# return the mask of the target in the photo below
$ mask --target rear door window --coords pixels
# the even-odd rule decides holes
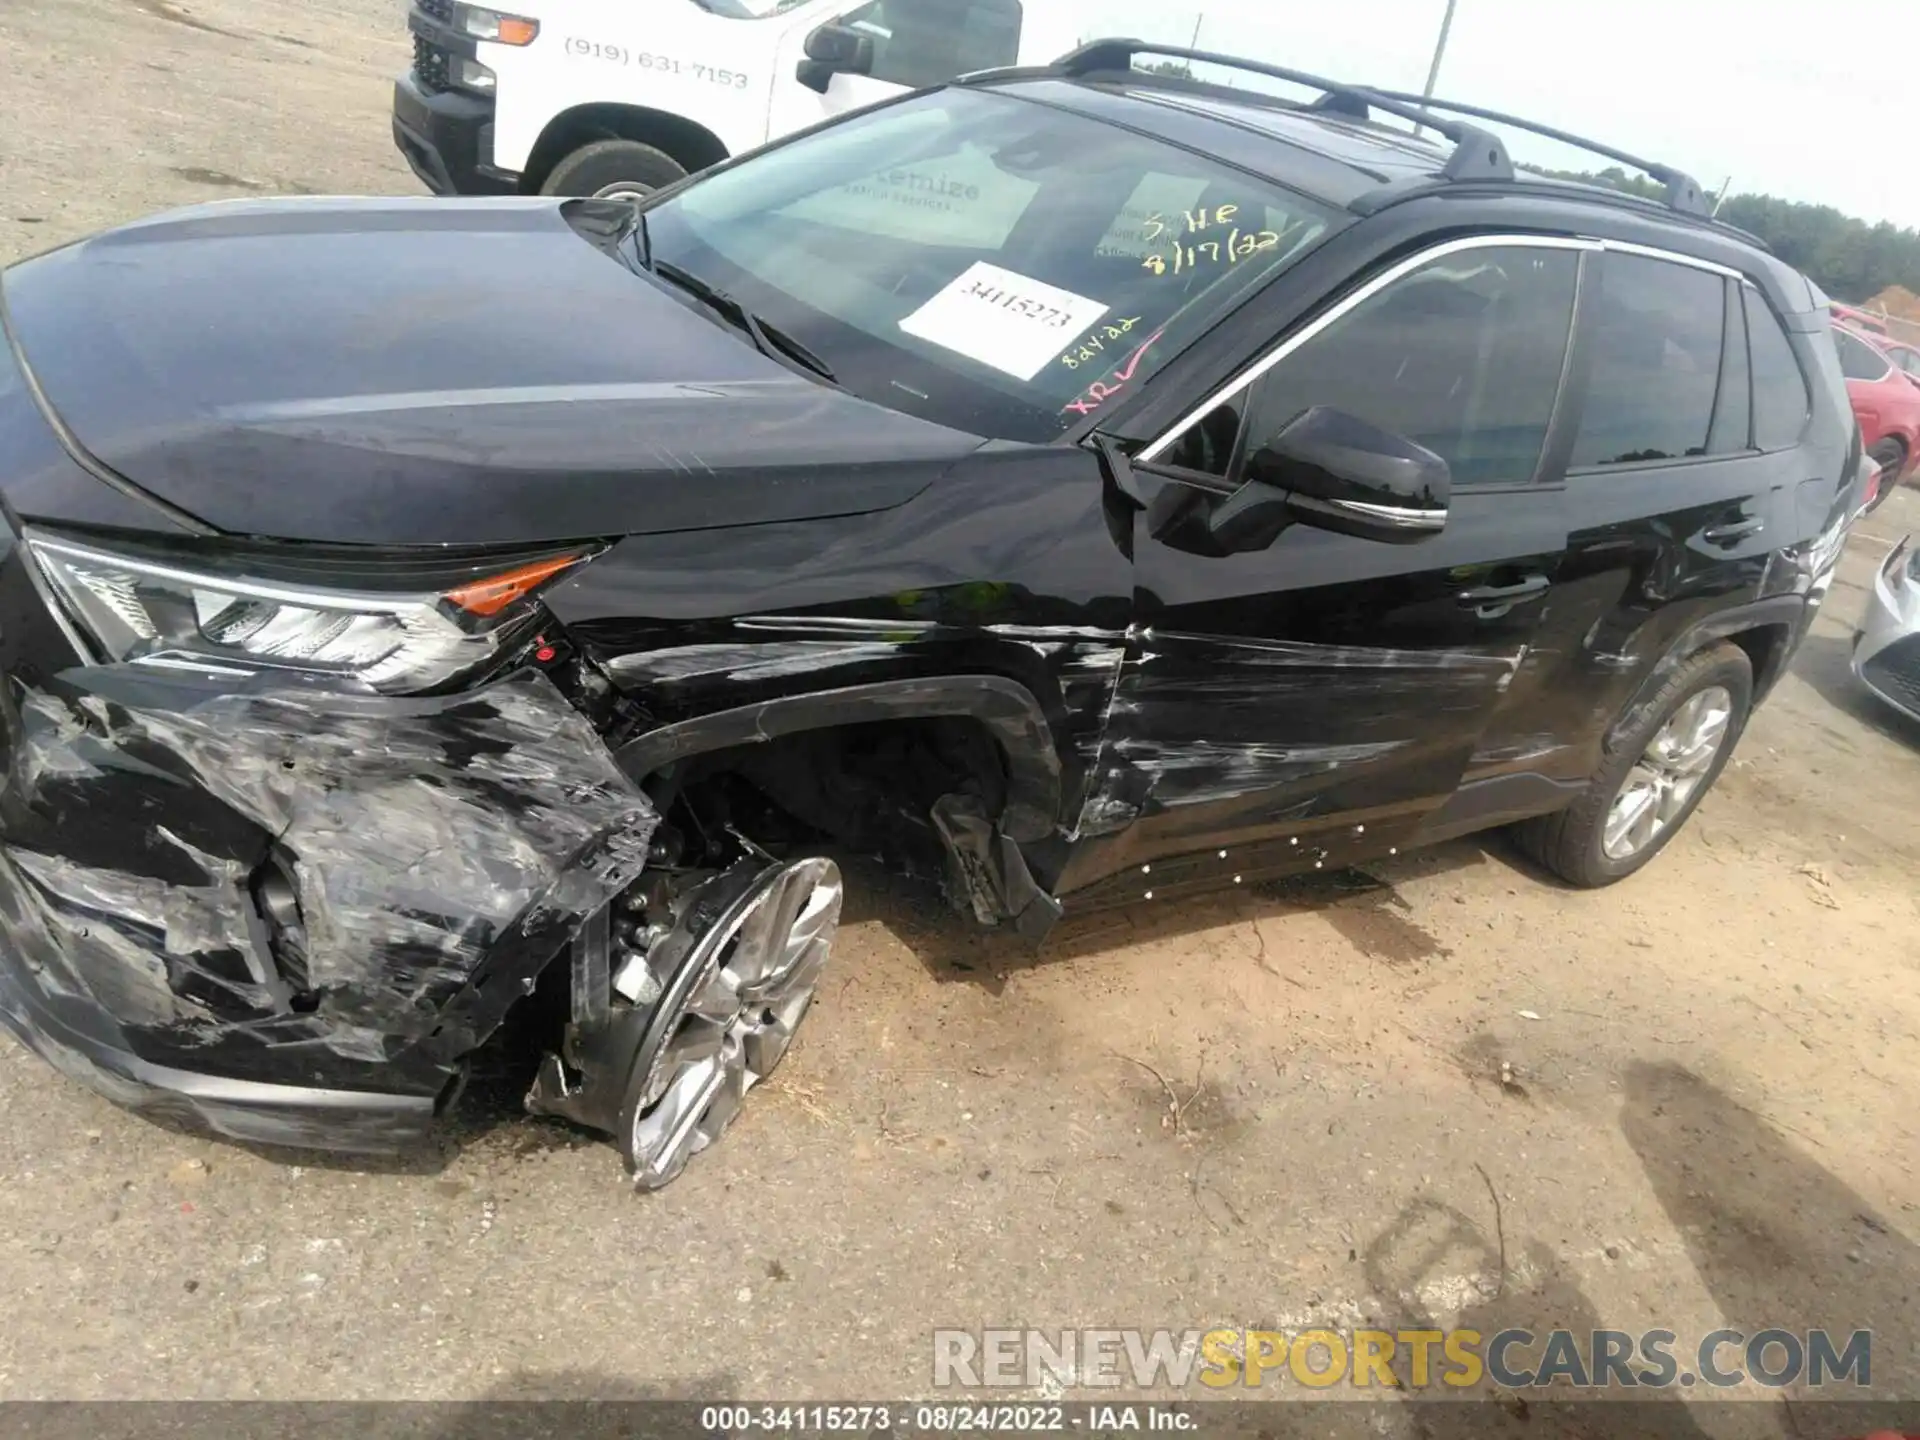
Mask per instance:
[[[1613,251],[1606,256],[1595,324],[1593,363],[1582,421],[1569,464],[1575,469],[1706,456],[1721,376],[1727,286],[1720,275],[1680,263]]]
[[[1834,336],[1844,376],[1850,380],[1877,381],[1886,377],[1890,367],[1885,358],[1865,342],[1843,330],[1835,329]]]

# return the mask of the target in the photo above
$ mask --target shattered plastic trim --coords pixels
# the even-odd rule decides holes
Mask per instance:
[[[381,1110],[389,1088],[404,1095],[403,1111],[426,1105],[579,926],[641,873],[657,815],[590,726],[544,675],[524,671],[468,696],[406,701],[281,689],[235,694],[115,667],[67,672],[58,690],[27,691],[13,681],[0,893],[0,1010],[46,1058],[124,1103],[146,1103],[157,1086],[228,1133],[355,1149],[362,1129],[318,1096],[331,1087]],[[250,886],[272,859],[291,878],[298,923],[274,933]],[[255,1124],[212,1117],[208,1105],[266,1105]]]

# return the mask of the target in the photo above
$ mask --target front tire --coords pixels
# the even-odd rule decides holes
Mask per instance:
[[[687,171],[664,151],[638,141],[611,139],[590,143],[561,158],[541,186],[542,195],[640,199],[685,177]]]
[[[1525,854],[1567,883],[1589,889],[1612,884],[1636,872],[1657,855],[1683,826],[1729,760],[1751,708],[1753,680],[1749,659],[1736,645],[1724,642],[1705,648],[1686,661],[1639,710],[1615,738],[1587,791],[1568,809],[1514,826],[1515,841]]]

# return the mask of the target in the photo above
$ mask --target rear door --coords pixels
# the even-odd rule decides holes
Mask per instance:
[[[1562,737],[1558,748],[1533,763],[1559,778],[1584,780],[1597,767],[1603,736],[1681,634],[1727,608],[1759,596],[1772,550],[1799,540],[1796,492],[1806,476],[1797,446],[1809,416],[1809,393],[1783,329],[1760,292],[1731,272],[1699,260],[1608,243],[1582,313],[1583,405],[1567,473],[1569,551],[1541,647],[1558,658],[1558,668],[1540,692],[1535,714],[1540,731]]]
[[[1170,854],[1272,841],[1281,868],[1385,851],[1449,798],[1505,697],[1549,602],[1566,539],[1560,495],[1541,461],[1559,394],[1585,241],[1486,236],[1439,246],[1396,266],[1286,341],[1243,383],[1143,454],[1135,479],[1149,493],[1134,534],[1137,623],[1081,833],[1113,836],[1075,864],[1069,883]],[[1261,553],[1207,556],[1183,531],[1182,514],[1240,478],[1248,454],[1306,408],[1330,404],[1414,440],[1448,459],[1455,488],[1445,531],[1410,545],[1383,544],[1294,524]]]

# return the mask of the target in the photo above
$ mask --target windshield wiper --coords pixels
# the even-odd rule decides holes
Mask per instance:
[[[797,339],[758,317],[738,300],[670,261],[660,260],[651,263],[653,273],[683,289],[744,329],[760,352],[772,358],[786,357],[830,384],[837,384],[837,377],[829,365]]]

